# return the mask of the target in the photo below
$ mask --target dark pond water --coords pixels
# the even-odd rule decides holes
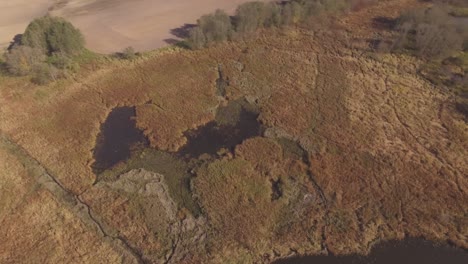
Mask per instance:
[[[244,99],[240,99],[229,103],[228,105],[218,109],[215,120],[197,129],[191,130],[185,133],[187,140],[187,144],[180,149],[175,155],[180,158],[189,159],[195,159],[199,157],[203,154],[214,155],[223,148],[231,150],[246,139],[263,134],[263,126],[257,121],[258,111]],[[95,173],[99,174],[121,162],[125,161],[130,158],[134,150],[141,149],[148,146],[148,141],[142,132],[137,128],[135,119],[136,115],[135,107],[117,107],[111,111],[104,123],[102,124],[94,152],[94,157],[95,161],[92,167]]]
[[[263,134],[263,126],[257,121],[258,113],[243,100],[231,102],[228,106],[219,109],[215,120],[197,129],[186,132],[187,144],[180,149],[178,154],[185,158],[197,158],[203,154],[215,155],[220,150],[224,148],[231,150],[237,145],[241,143],[246,139]]]
[[[296,257],[277,261],[272,264],[468,264],[468,252],[462,249],[453,247],[446,245],[440,245],[421,239],[412,238],[401,241],[390,241],[381,243],[375,246],[369,256],[361,256],[357,255],[347,256],[314,256]]]
[[[134,107],[117,107],[111,111],[104,123],[102,124],[94,152],[94,157],[95,161],[92,167],[95,173],[99,173],[107,169],[112,167],[118,163],[126,160],[130,157],[132,150],[139,147],[148,145],[148,142],[142,131],[137,128],[135,118],[136,112]]]

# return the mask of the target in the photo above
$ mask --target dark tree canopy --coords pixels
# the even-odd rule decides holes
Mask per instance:
[[[49,55],[54,53],[75,54],[83,50],[84,46],[84,38],[78,29],[77,29],[70,23],[61,18],[48,16],[36,19],[29,24],[21,40],[22,45],[40,49]]]

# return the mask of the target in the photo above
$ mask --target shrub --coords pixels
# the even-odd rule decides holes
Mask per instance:
[[[206,39],[205,35],[200,27],[195,27],[190,30],[189,35],[188,44],[190,48],[195,49],[200,49],[206,46]]]
[[[282,23],[282,10],[281,6],[276,3],[272,2],[271,2],[267,4],[266,3],[264,12],[265,14],[264,26],[267,27],[277,27],[281,25]]]
[[[77,29],[70,23],[61,18],[48,16],[39,18],[30,23],[22,37],[21,44],[30,47],[40,49],[45,53],[50,54],[58,52],[69,54],[76,54],[83,50],[84,46],[84,38],[78,29]]]
[[[36,84],[40,85],[44,85],[48,84],[53,81],[57,80],[60,76],[60,72],[58,69],[51,65],[44,63],[40,64],[38,64],[34,66],[33,71],[33,75],[31,81]]]
[[[343,12],[349,9],[349,6],[350,2],[346,0],[324,0],[326,1],[322,1],[323,7],[324,5],[324,10],[331,13]]]
[[[304,1],[303,6],[303,15],[305,19],[316,16],[318,16],[324,12],[325,10],[325,8],[323,4],[319,1]]]
[[[198,21],[198,26],[203,32],[207,42],[217,42],[224,41],[228,40],[231,34],[232,30],[232,26],[230,17],[223,11],[218,9],[212,14],[202,16]]]
[[[131,46],[126,48],[122,51],[121,56],[122,59],[131,60],[135,59],[137,55],[133,47],[132,48]]]
[[[236,31],[242,33],[247,33],[252,32],[256,30],[264,25],[266,19],[265,14],[266,16],[266,4],[262,2],[257,1],[253,2],[248,2],[241,5],[237,8],[236,13],[235,19],[236,23]]]
[[[25,46],[16,46],[9,51],[9,52],[5,54],[5,61],[6,67],[9,73],[15,75],[22,76],[27,75],[31,73],[35,65],[44,61],[46,57],[45,56],[40,49],[33,48]]]
[[[397,29],[400,34],[399,38],[394,44],[394,49],[403,49],[412,50],[415,55],[428,58],[433,57],[443,57],[448,55],[453,52],[461,50],[466,39],[466,26],[456,23],[455,19],[448,14],[448,10],[442,6],[436,5],[431,8],[425,9],[412,10],[401,16],[397,24]]]
[[[259,1],[248,2],[238,6],[236,13],[232,21],[225,12],[218,10],[213,14],[203,16],[198,21],[198,27],[190,29],[188,43],[192,49],[198,49],[204,47],[210,42],[221,41],[236,39],[245,35],[253,32],[260,28],[269,27],[278,27],[282,25],[294,25],[306,22],[309,18],[320,15],[325,12],[329,14],[345,11],[349,9],[351,5],[350,1],[361,4],[370,3],[379,0],[290,0],[292,1],[271,2],[267,3]]]
[[[283,24],[286,25],[296,24],[303,20],[303,6],[301,6],[298,2],[294,1],[287,3],[284,5],[282,14],[283,18]]]
[[[72,68],[73,61],[71,57],[64,53],[55,53],[53,54],[47,58],[47,62],[55,67],[59,69],[67,69]]]

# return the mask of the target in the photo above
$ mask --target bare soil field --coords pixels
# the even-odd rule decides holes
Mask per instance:
[[[212,12],[218,8],[233,13],[238,5],[249,0],[176,0],[172,1],[158,0],[140,0],[136,1],[124,0],[34,0],[19,0],[17,1],[1,1],[0,6],[0,48],[6,48],[16,34],[21,34],[32,20],[48,13],[52,15],[64,17],[81,30],[85,37],[89,49],[102,53],[109,53],[121,51],[125,48],[131,46],[138,51],[146,51],[170,45],[179,39],[180,35],[172,30],[182,27],[186,24],[194,24],[200,16]]]
[[[27,25],[35,18],[45,15],[56,0],[17,0],[13,1],[0,1],[0,49],[7,47],[15,35],[23,33]]]
[[[171,1],[161,0],[140,0],[136,1],[122,0],[111,1],[107,0],[68,0],[52,9],[51,14],[64,17],[81,30],[85,36],[88,48],[101,53],[108,53],[120,51],[129,46],[133,47],[138,51],[145,51],[162,47],[174,42],[177,36],[171,33],[171,30],[179,28],[187,24],[195,23],[200,16],[212,12],[218,8],[232,13],[238,5],[248,0],[175,0]]]

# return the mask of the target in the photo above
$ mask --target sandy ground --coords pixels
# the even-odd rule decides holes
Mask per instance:
[[[10,42],[16,34],[19,34],[23,32],[30,21],[36,17],[46,14],[48,9],[56,0],[13,0],[9,1],[5,0],[0,0],[0,49],[8,46]]]
[[[171,29],[179,28],[186,23],[194,23],[202,15],[213,11],[218,8],[233,12],[238,5],[249,0],[174,0],[170,1],[164,0],[138,0],[134,1],[124,0],[71,0],[65,6],[53,11],[52,14],[65,17],[82,30],[86,38],[88,47],[93,50],[104,53],[120,51],[126,47],[131,46],[140,51],[148,50],[168,45],[167,41],[176,37],[170,33]]]
[[[6,1],[0,0],[0,48],[5,48],[16,34],[21,34],[32,19],[46,14],[50,8],[50,14],[64,17],[80,29],[86,37],[87,47],[96,52],[109,53],[120,51],[126,47],[131,46],[140,52],[166,46],[178,37],[171,34],[171,30],[182,26],[187,23],[195,23],[200,16],[213,11],[218,8],[225,10],[232,13],[238,5],[249,0],[118,0],[21,0]]]

